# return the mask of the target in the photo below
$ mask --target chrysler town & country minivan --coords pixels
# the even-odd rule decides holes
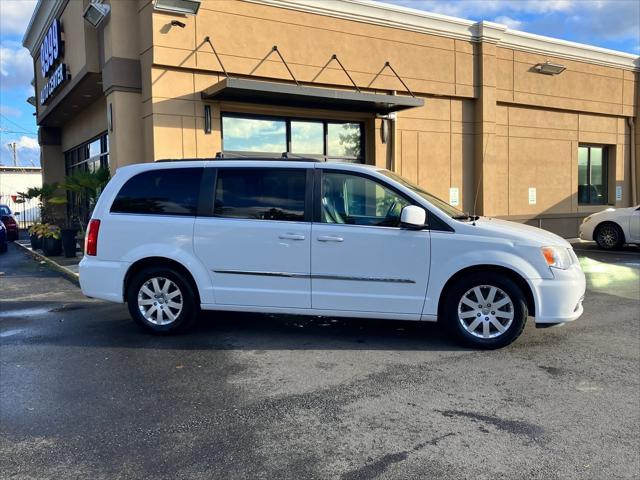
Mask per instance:
[[[237,311],[443,322],[463,343],[480,348],[499,348],[519,337],[530,315],[538,326],[548,326],[576,320],[583,312],[585,278],[571,244],[556,235],[534,227],[496,219],[467,215],[390,171],[371,166],[332,162],[255,159],[232,160],[228,159],[143,163],[120,168],[101,194],[88,228],[84,257],[80,265],[80,284],[86,296],[127,304],[132,319],[153,333],[170,333],[187,329],[197,318],[199,310]]]

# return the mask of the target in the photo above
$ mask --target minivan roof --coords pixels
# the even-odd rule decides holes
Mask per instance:
[[[202,167],[218,165],[227,167],[231,166],[246,167],[266,166],[273,167],[304,167],[317,166],[321,168],[325,166],[330,167],[338,166],[348,170],[382,170],[382,168],[371,165],[334,161],[311,162],[307,160],[271,158],[220,159],[222,158],[210,159],[197,159],[168,159],[158,160],[154,162],[140,163],[120,167],[118,170],[124,170],[128,171],[133,170],[142,171],[155,168],[198,167]]]

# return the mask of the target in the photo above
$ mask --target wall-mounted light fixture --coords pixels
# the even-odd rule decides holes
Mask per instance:
[[[202,0],[154,0],[153,6],[154,10],[177,14],[188,15],[197,15]]]
[[[173,26],[177,26],[181,28],[185,28],[186,26],[187,25],[183,22],[173,19],[175,20],[171,20],[170,25]]]
[[[206,134],[210,134],[211,132],[212,127],[211,120],[211,106],[209,105],[205,105],[204,108],[204,133]]]
[[[99,1],[94,1],[86,5],[88,6],[84,9],[83,16],[84,20],[92,26],[92,27],[97,28],[103,21],[110,12],[110,6]]]
[[[552,63],[547,61],[545,62],[536,64],[533,68],[539,73],[549,75],[557,75],[563,72],[566,68],[564,65]]]

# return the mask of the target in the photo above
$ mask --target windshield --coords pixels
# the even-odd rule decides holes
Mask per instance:
[[[385,171],[381,171],[384,175],[394,180],[415,192],[430,203],[448,215],[453,218],[458,217],[467,217],[464,213],[442,200],[436,197],[430,193],[415,185],[398,175],[392,172],[384,170]]]

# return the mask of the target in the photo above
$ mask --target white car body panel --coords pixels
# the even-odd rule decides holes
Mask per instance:
[[[602,211],[590,215],[584,219],[580,227],[579,237],[583,240],[591,241],[595,240],[594,235],[597,227],[605,222],[612,222],[616,224],[621,228],[624,235],[625,243],[640,243],[640,205],[635,207],[619,208],[608,208]]]
[[[574,320],[582,314],[581,300],[585,291],[585,277],[569,243],[554,234],[530,226],[483,217],[474,222],[453,220],[412,190],[386,176],[376,167],[349,164],[278,161],[220,161],[187,161],[156,164],[138,164],[120,168],[102,193],[92,217],[101,220],[97,256],[85,256],[80,265],[80,284],[85,295],[111,301],[124,302],[123,288],[127,271],[135,262],[151,257],[163,257],[179,263],[193,276],[203,309],[216,310],[343,316],[435,321],[445,285],[455,274],[469,268],[506,268],[520,275],[531,290],[537,323],[558,323]],[[188,217],[110,213],[110,205],[124,183],[136,174],[153,168],[204,167],[246,167],[326,168],[364,173],[401,191],[455,231],[422,230],[338,224],[235,219],[212,217]],[[574,262],[566,271],[548,267],[540,250],[544,245],[569,249]],[[291,276],[271,276],[270,273],[287,273]],[[343,241],[326,240],[336,236]],[[258,275],[246,275],[241,272],[252,272]]]

